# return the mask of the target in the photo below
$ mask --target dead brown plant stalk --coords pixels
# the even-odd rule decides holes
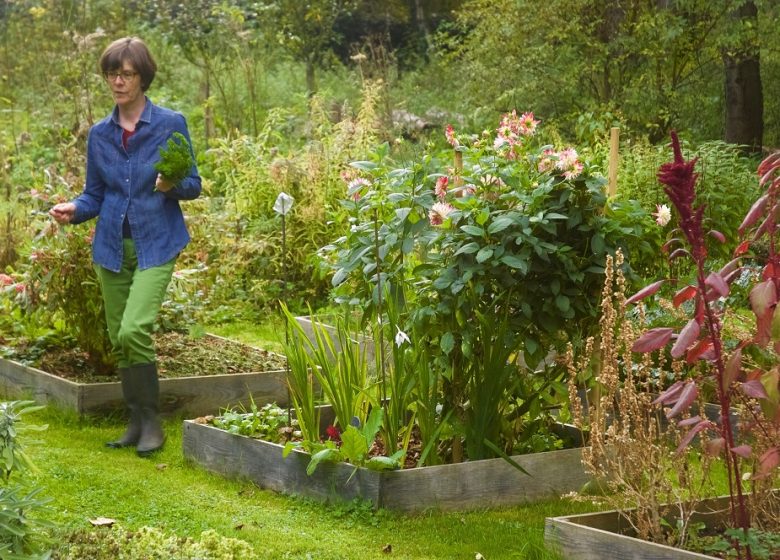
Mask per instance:
[[[639,334],[644,319],[641,310],[638,322],[628,319],[625,314],[626,283],[622,270],[623,256],[619,251],[615,257],[607,257],[602,300],[598,349],[594,338],[589,338],[578,356],[570,343],[564,359],[569,372],[569,391],[575,424],[590,441],[583,453],[583,464],[600,484],[606,504],[622,513],[639,538],[676,546],[684,545],[694,503],[702,499],[708,487],[709,463],[702,460],[702,468],[692,475],[687,454],[675,454],[675,444],[680,438],[680,431],[674,424],[665,421],[659,407],[652,404],[658,390],[658,360],[645,353],[637,363],[630,349]],[[591,368],[598,398],[593,402],[582,403],[578,395],[577,381],[579,374]],[[679,522],[671,532],[667,520],[672,512]],[[675,363],[671,368],[674,375],[682,375],[682,365]],[[594,349],[600,355],[594,367]]]

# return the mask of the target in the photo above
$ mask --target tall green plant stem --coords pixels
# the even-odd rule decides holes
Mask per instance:
[[[463,401],[463,374],[462,353],[458,349],[452,361],[452,374],[448,389],[448,395],[452,409],[457,419],[462,422],[464,420]],[[463,441],[457,433],[453,436],[452,447],[452,463],[458,463],[463,462],[464,456],[464,452]]]
[[[382,274],[379,247],[379,236],[378,213],[375,208],[373,213],[374,229],[374,247],[376,268],[377,284],[377,317],[379,333],[379,348],[375,349],[379,352],[379,364],[381,376],[381,382],[380,397],[382,401],[382,405],[386,418],[388,413],[386,370],[384,351],[384,331],[382,315],[383,313],[383,290],[381,274]]]

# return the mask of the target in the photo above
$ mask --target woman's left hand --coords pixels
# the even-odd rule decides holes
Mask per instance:
[[[167,192],[171,190],[175,185],[171,182],[165,179],[160,175],[158,173],[155,186],[155,190],[162,192]]]

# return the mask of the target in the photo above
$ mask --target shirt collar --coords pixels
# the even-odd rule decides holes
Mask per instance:
[[[149,98],[145,96],[145,106],[143,110],[139,119],[139,122],[150,123],[151,121],[152,108],[152,104]],[[120,127],[119,120],[118,106],[115,105],[111,115],[112,122]]]

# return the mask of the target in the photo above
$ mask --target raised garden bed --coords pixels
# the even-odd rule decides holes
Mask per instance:
[[[249,479],[262,487],[285,493],[302,495],[324,501],[347,501],[356,498],[369,501],[376,507],[412,512],[429,509],[460,510],[511,505],[555,496],[580,489],[589,479],[581,463],[582,447],[513,457],[531,476],[522,473],[503,459],[491,459],[446,465],[377,472],[345,463],[321,463],[310,477],[305,471],[311,456],[303,451],[294,451],[286,458],[282,457],[283,445],[232,434],[199,421],[186,420],[183,429],[183,445],[185,457],[211,471],[227,477]]]
[[[629,560],[633,559],[674,560],[715,559],[715,557],[634,538],[629,522],[617,511],[613,510],[606,512],[547,518],[545,526],[545,543],[568,560]],[[693,517],[692,522],[703,522],[708,527],[720,527],[728,520],[729,512],[728,496],[704,501],[699,504],[698,513]],[[673,518],[670,523],[675,524]]]
[[[209,334],[204,337],[207,342],[240,346],[243,353],[258,353],[256,371],[235,373],[227,360],[208,366],[214,371],[200,371],[198,375],[176,376],[166,373],[166,368],[175,370],[175,360],[184,356],[174,357],[165,362],[166,367],[161,366],[160,395],[161,413],[166,414],[181,414],[188,416],[219,413],[225,406],[242,406],[248,409],[252,400],[259,405],[272,402],[284,405],[287,401],[287,393],[284,366],[284,357],[216,336]],[[120,383],[116,381],[86,382],[57,375],[58,371],[48,372],[7,359],[0,358],[0,393],[7,397],[30,397],[41,403],[52,403],[80,414],[100,414],[124,408]]]

